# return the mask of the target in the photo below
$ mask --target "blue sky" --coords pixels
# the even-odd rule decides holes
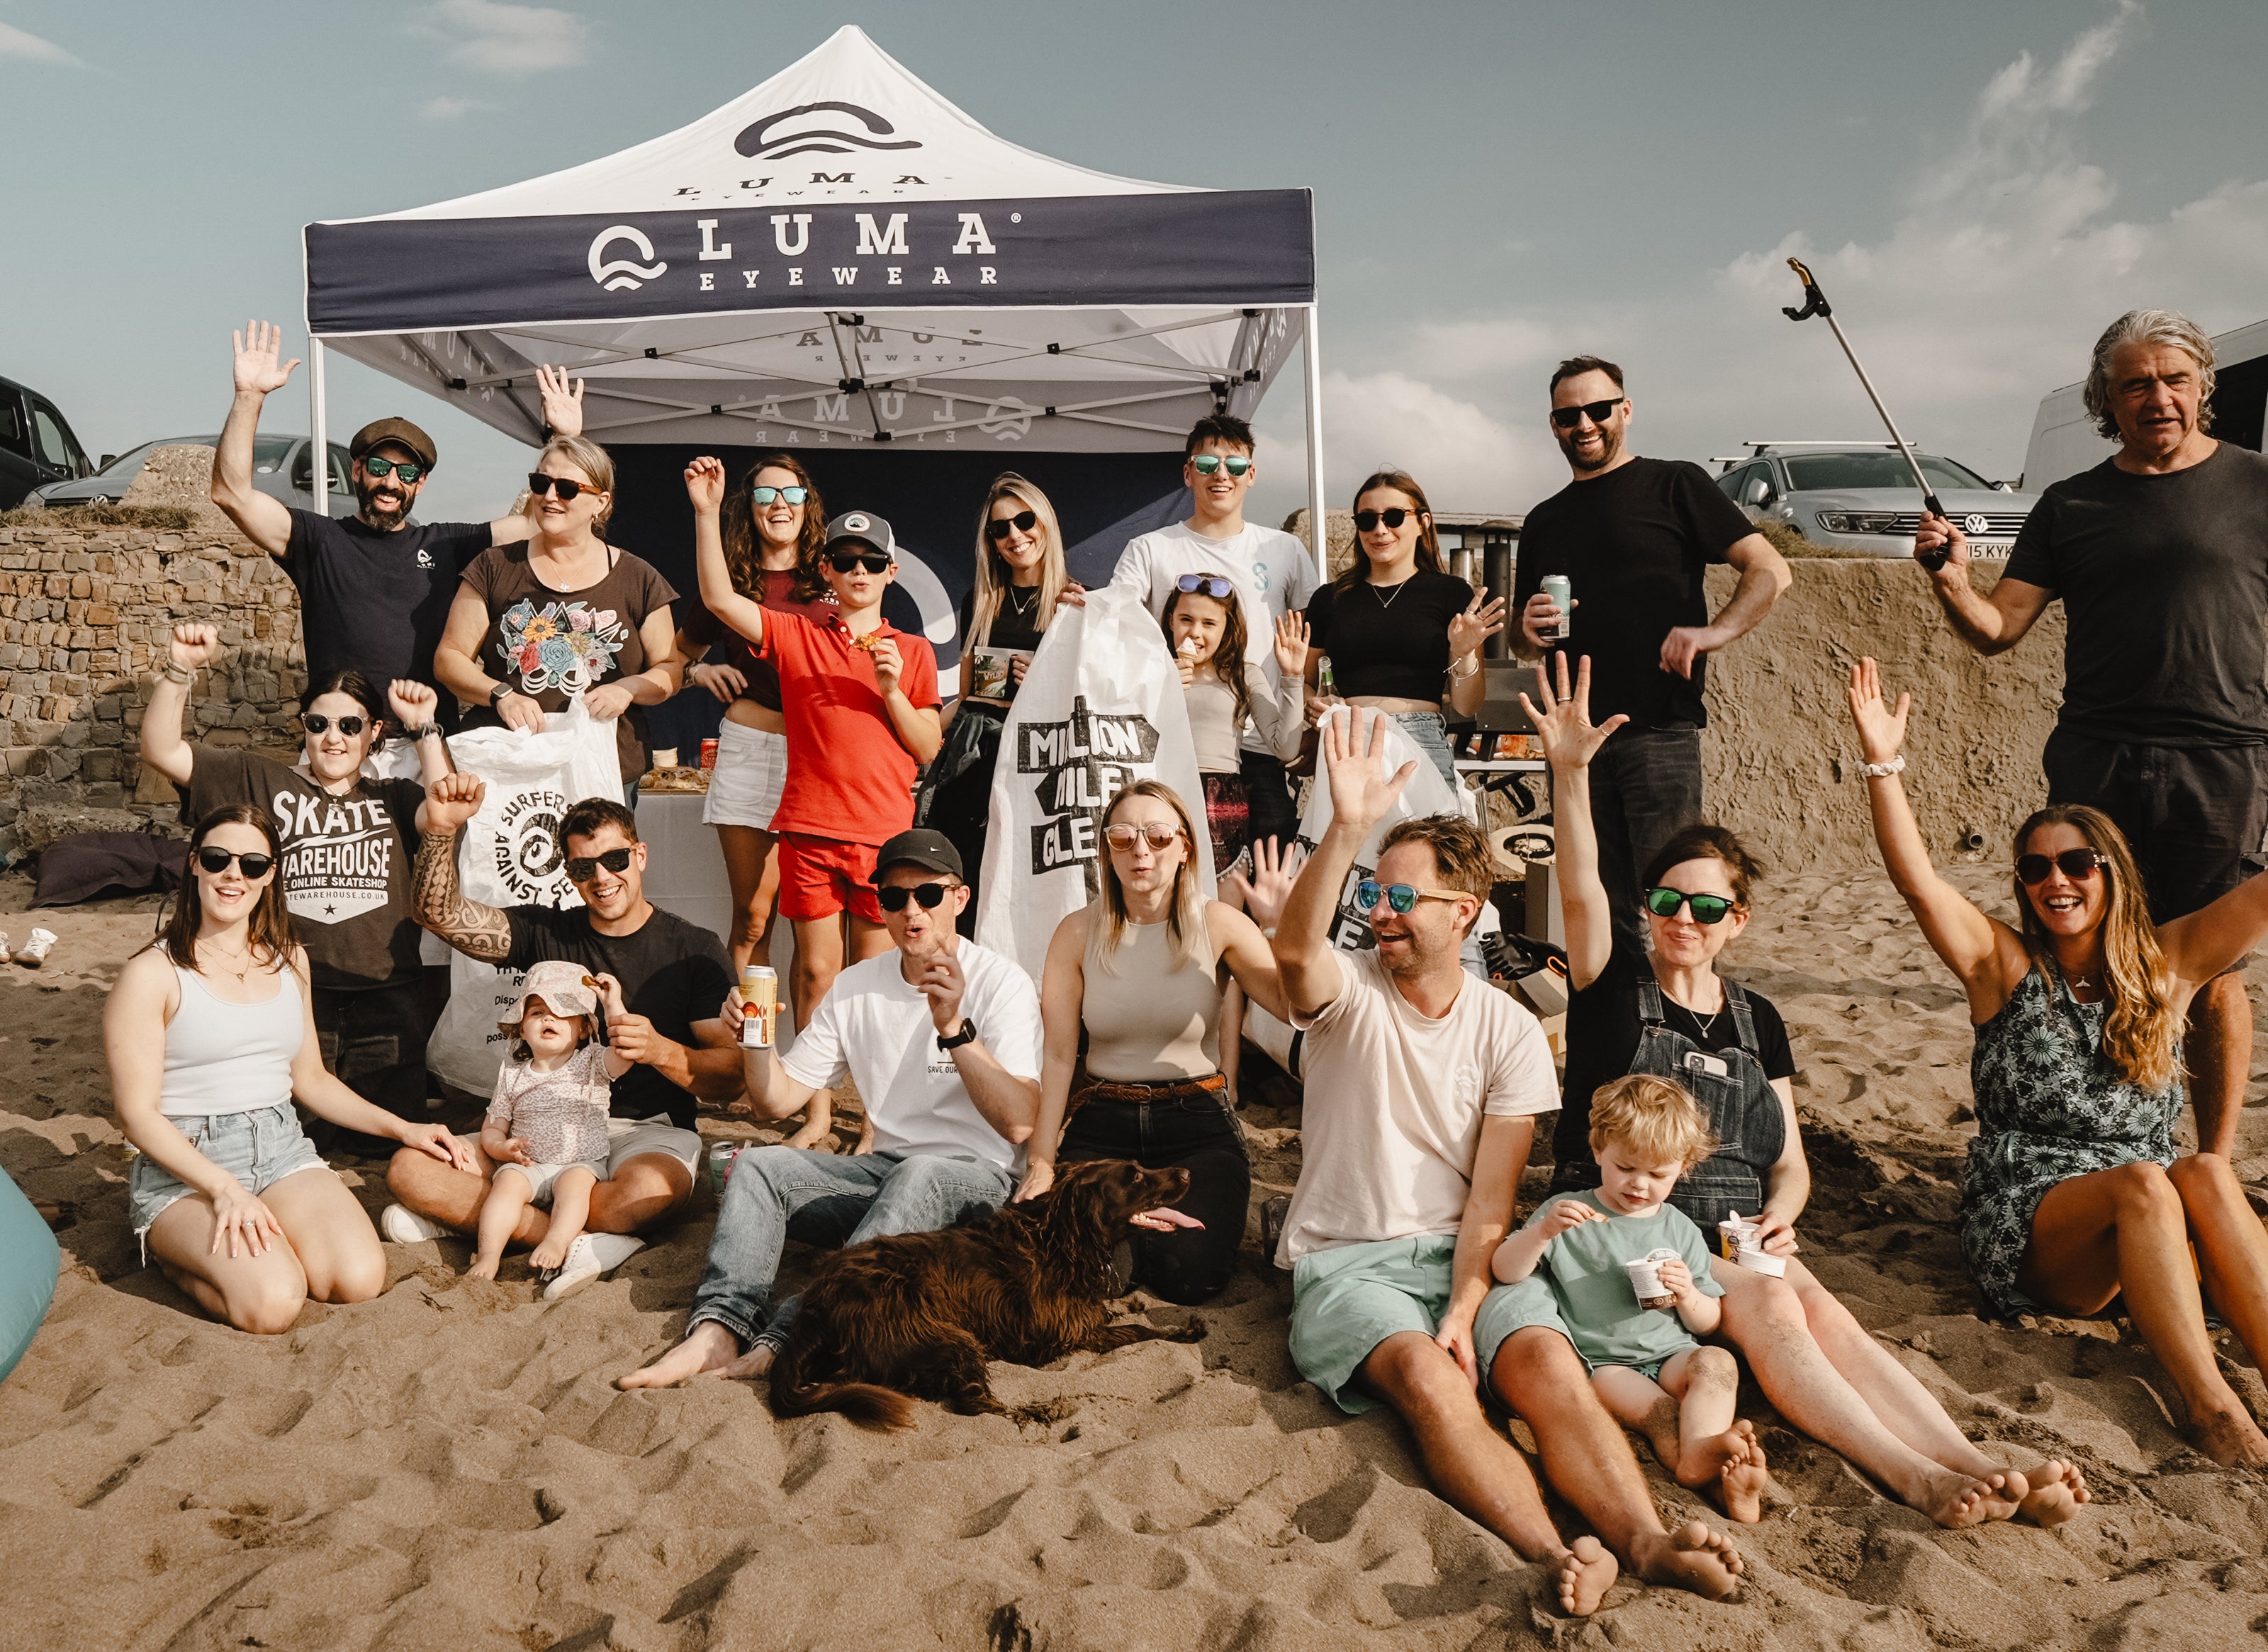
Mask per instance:
[[[1760,0],[1712,4],[872,4],[843,11],[750,4],[255,4],[199,6],[0,0],[1,372],[50,394],[97,451],[217,424],[227,402],[226,331],[251,313],[285,321],[300,353],[299,225],[432,202],[585,160],[677,126],[758,82],[849,21],[998,133],[1050,153],[1124,174],[1225,187],[1311,186],[1317,193],[1332,497],[1381,461],[1411,468],[1445,508],[1525,508],[1563,479],[1540,415],[1550,362],[1580,350],[1613,355],[1630,370],[1640,451],[1702,459],[1749,436],[1869,436],[1869,414],[1823,329],[1782,321],[1789,249],[1813,261],[1910,433],[1997,476],[2016,474],[2038,396],[2080,376],[2095,332],[2132,304],[2183,306],[2214,331],[2268,317],[2268,171],[2257,111],[2268,10],[2255,0],[2150,5],[2091,0],[1829,7]],[[362,368],[334,364],[333,431],[397,409],[427,422],[444,448],[426,515],[486,514],[502,506],[526,450]],[[1296,380],[1287,376],[1263,414],[1265,508],[1278,515],[1300,496]],[[304,430],[306,402],[295,385],[270,411],[270,428]]]

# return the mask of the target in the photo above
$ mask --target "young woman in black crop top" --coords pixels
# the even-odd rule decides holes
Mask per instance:
[[[1503,629],[1504,599],[1484,601],[1467,582],[1444,572],[1430,506],[1415,479],[1402,471],[1381,471],[1363,483],[1354,501],[1357,533],[1352,565],[1309,600],[1311,682],[1322,655],[1331,660],[1337,695],[1352,703],[1392,713],[1454,785],[1455,778],[1446,736],[1445,709],[1469,717],[1484,694],[1479,654],[1483,642]]]

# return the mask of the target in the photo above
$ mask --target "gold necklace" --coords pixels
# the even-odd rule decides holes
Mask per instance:
[[[232,971],[225,971],[226,960],[225,956],[217,957],[216,961],[225,972],[232,973],[241,985],[247,981],[254,961],[248,944],[237,955],[243,960],[244,968]],[[217,955],[217,947],[213,949]],[[213,943],[202,943],[209,946]]]

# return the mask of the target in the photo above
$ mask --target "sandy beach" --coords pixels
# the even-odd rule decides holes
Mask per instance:
[[[916,1431],[882,1437],[832,1415],[776,1424],[759,1383],[622,1395],[610,1381],[674,1339],[700,1267],[713,1200],[599,1287],[546,1307],[517,1256],[495,1284],[464,1280],[465,1243],[390,1247],[386,1294],[356,1308],[310,1307],[290,1335],[254,1339],[206,1321],[136,1254],[99,1044],[103,993],[119,962],[150,933],[154,903],[118,901],[41,917],[63,939],[47,970],[0,970],[0,1161],[33,1198],[62,1205],[65,1272],[43,1332],[0,1396],[0,1611],[10,1645],[53,1650],[179,1648],[1111,1648],[1572,1646],[1844,1648],[2237,1646],[2268,1625],[2268,1477],[2218,1470],[2184,1445],[2170,1384],[2117,1321],[1993,1323],[1964,1279],[1951,1226],[1968,1117],[1970,1037],[1961,999],[1877,873],[1774,882],[1731,968],[1782,1007],[1803,1069],[1798,1090],[1818,1185],[1802,1235],[1812,1265],[1978,1439],[2003,1442],[2020,1465],[2054,1454],[2082,1464],[2095,1500],[2063,1528],[1940,1531],[1781,1424],[1750,1385],[1742,1394],[1775,1468],[1767,1519],[1736,1533],[1751,1568],[1742,1598],[1725,1606],[1623,1583],[1588,1626],[1543,1607],[1537,1572],[1427,1492],[1394,1420],[1344,1418],[1295,1376],[1282,1343],[1290,1289],[1251,1243],[1200,1345],[1152,1344],[1045,1370],[994,1368],[1004,1399],[1052,1402],[1046,1427],[924,1411]],[[1296,1179],[1299,1115],[1252,1096],[1257,1199]],[[2238,1171],[2268,1206],[2268,1116],[2246,1117]],[[1710,1513],[1638,1448],[1666,1516]],[[0,924],[22,934],[29,886],[0,880]],[[346,1164],[347,1179],[373,1213],[384,1202],[380,1168]],[[2000,875],[1979,866],[1955,874],[1971,894],[1997,903]],[[2248,1366],[2232,1376],[2264,1417],[2268,1390]]]

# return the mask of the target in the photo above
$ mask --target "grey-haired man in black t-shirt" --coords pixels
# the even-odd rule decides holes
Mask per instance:
[[[2064,703],[2043,755],[2050,803],[2088,804],[2110,816],[2132,846],[2159,923],[2203,908],[2261,867],[2268,819],[2268,457],[2218,441],[2209,434],[2215,375],[2212,343],[2192,321],[2168,310],[2133,310],[2120,317],[2097,339],[2084,393],[2087,408],[2118,450],[2097,467],[2050,485],[2024,523],[2002,578],[1985,594],[1970,585],[1966,534],[1944,518],[1923,517],[1915,555],[1947,549],[1949,558],[1930,579],[1955,632],[1986,656],[2014,647],[2051,601],[2063,601],[2067,620]],[[2232,1154],[2252,1047],[2252,1016],[2241,975],[2234,968],[2201,989],[2191,1001],[2185,1055],[2201,1153]]]
[[[356,516],[342,519],[288,506],[253,486],[254,438],[265,397],[284,387],[298,361],[279,362],[282,329],[256,321],[234,336],[233,400],[217,448],[210,497],[254,543],[280,562],[299,591],[307,671],[312,676],[355,668],[377,683],[410,678],[437,689],[444,727],[454,727],[455,697],[439,690],[432,659],[464,566],[490,545],[521,542],[532,532],[530,519],[516,514],[473,524],[412,524],[409,513],[437,461],[431,438],[407,418],[385,417],[363,427],[350,443],[351,483],[358,501]],[[581,385],[547,367],[537,369],[543,419],[562,434],[582,431]],[[309,470],[319,498],[328,481],[328,464]]]

